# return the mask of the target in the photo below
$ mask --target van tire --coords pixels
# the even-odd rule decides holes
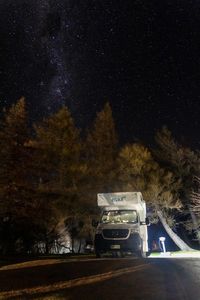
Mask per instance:
[[[120,251],[120,257],[122,258],[126,257],[125,256],[123,251]]]
[[[141,250],[139,251],[137,251],[137,257],[140,258],[146,258],[146,252],[144,252]]]
[[[138,252],[137,250],[137,256],[140,258],[146,258],[146,252],[143,251],[143,242],[141,239],[141,248]]]
[[[102,256],[100,252],[96,251],[95,254],[96,254],[96,258],[101,258],[101,256]]]

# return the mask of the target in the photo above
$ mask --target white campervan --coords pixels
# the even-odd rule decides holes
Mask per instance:
[[[140,257],[145,257],[148,250],[148,237],[147,228],[148,220],[146,217],[146,204],[140,192],[122,192],[120,193],[103,193],[97,195],[97,201],[98,205],[101,209],[101,217],[96,229],[94,243],[96,256],[99,257],[104,253],[112,252],[114,255],[119,253],[122,256],[127,253],[133,253]]]

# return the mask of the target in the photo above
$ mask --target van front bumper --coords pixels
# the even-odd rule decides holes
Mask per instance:
[[[102,234],[96,234],[94,243],[95,249],[98,252],[106,252],[111,251],[118,250],[126,252],[136,252],[141,250],[142,245],[140,235],[136,233],[133,233],[132,235],[131,233],[127,239],[107,239],[103,238]]]

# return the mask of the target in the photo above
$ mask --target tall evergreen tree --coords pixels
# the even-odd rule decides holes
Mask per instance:
[[[124,191],[131,190],[135,190],[142,191],[146,190],[151,178],[154,171],[158,169],[158,164],[154,161],[150,152],[147,148],[140,144],[134,143],[136,144],[131,144],[123,146],[119,153],[118,162],[118,169],[119,173],[118,177],[120,181],[119,184]]]
[[[122,148],[119,154],[118,162],[119,168],[119,185],[121,186],[121,190],[126,191],[141,191],[149,208],[151,207],[151,219],[155,219],[159,216],[160,220],[167,231],[178,247],[185,250],[190,248],[172,231],[165,218],[166,216],[169,221],[170,212],[172,209],[181,207],[177,192],[177,187],[179,186],[179,182],[174,179],[172,173],[160,168],[157,162],[153,158],[151,153],[145,146],[138,144],[134,144],[130,145],[127,145]]]
[[[2,251],[13,251],[17,239],[21,238],[23,226],[28,220],[32,205],[31,197],[33,190],[30,168],[31,154],[27,146],[28,141],[30,137],[29,134],[27,115],[24,98],[22,98],[6,112],[5,112],[3,120],[1,124],[0,133],[0,222],[3,245],[2,246]]]
[[[113,191],[115,184],[116,164],[116,160],[118,148],[118,141],[111,109],[110,104],[106,103],[102,111],[98,113],[95,120],[93,125],[88,132],[87,139],[86,137],[85,155],[88,173],[88,186],[91,192],[92,192],[91,197],[96,200],[96,194],[99,192],[108,192]]]
[[[35,130],[35,137],[29,144],[34,152],[34,167],[36,180],[38,184],[38,192],[45,203],[51,208],[52,218],[46,221],[43,232],[46,239],[46,245],[50,245],[52,238],[60,234],[57,230],[61,221],[63,222],[63,227],[67,219],[71,217],[78,208],[80,204],[79,199],[79,187],[82,176],[83,170],[84,169],[80,163],[80,156],[81,144],[79,135],[79,131],[75,126],[74,121],[67,107],[63,107],[57,112],[44,120],[39,124],[34,126]],[[49,247],[47,246],[46,252]]]
[[[141,191],[144,195],[146,200],[150,204],[152,204],[158,208],[172,208],[181,206],[178,200],[178,194],[176,193],[176,189],[179,184],[178,182],[174,181],[173,174],[160,168],[157,162],[155,162],[151,153],[148,148],[140,144],[131,144],[123,147],[119,154],[118,162],[119,168],[119,172],[118,176],[120,180],[120,186],[124,191],[131,190]]]
[[[79,132],[75,125],[70,112],[67,107],[63,107],[56,113],[48,118],[43,120],[40,124],[35,126],[36,137],[31,143],[35,151],[35,161],[38,167],[39,175],[39,179],[42,187],[53,190],[57,190],[61,192],[67,189],[69,190],[76,189],[77,181],[80,167],[79,162],[81,145],[79,138]]]

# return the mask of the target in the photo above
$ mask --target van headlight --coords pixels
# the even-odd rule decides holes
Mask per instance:
[[[130,230],[130,234],[138,233],[139,231],[139,229],[137,228],[131,228]]]

